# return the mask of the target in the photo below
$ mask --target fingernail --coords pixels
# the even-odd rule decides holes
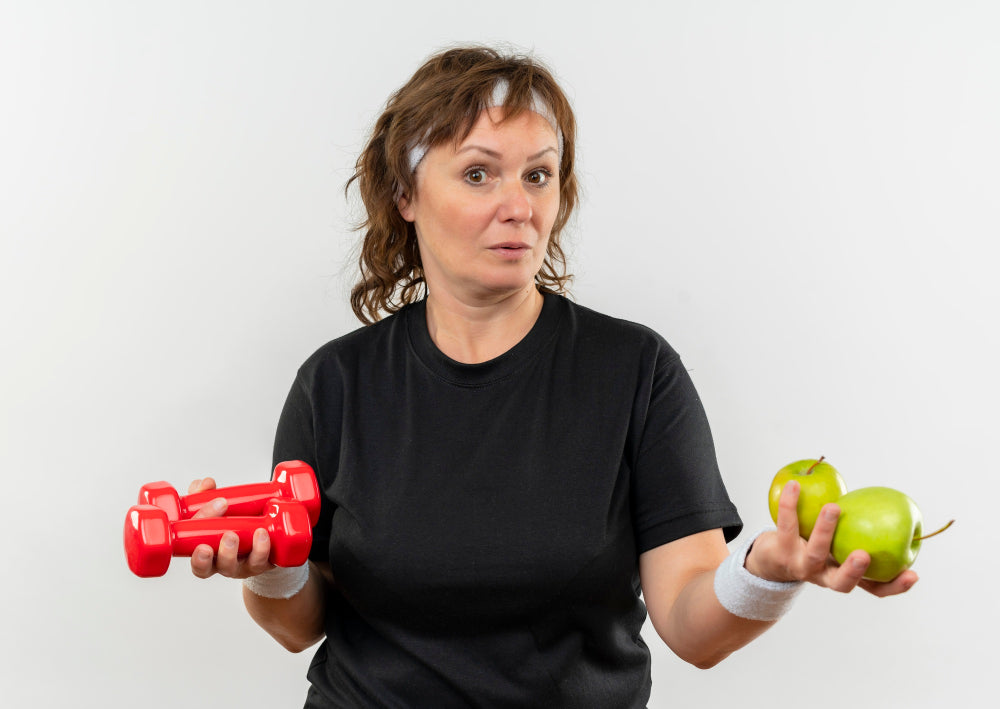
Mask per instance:
[[[211,558],[211,554],[205,551],[200,551],[197,555],[198,561],[203,562],[208,562]]]
[[[266,542],[269,538],[268,533],[266,529],[261,528],[257,530],[258,538],[260,542]]]
[[[852,563],[853,563],[854,568],[860,571],[865,569],[867,565],[862,559],[854,559]]]
[[[219,512],[223,511],[226,506],[227,502],[224,498],[218,498],[212,502],[212,507],[214,511]]]
[[[232,534],[226,534],[223,539],[223,543],[226,547],[231,549],[237,547],[237,541]]]

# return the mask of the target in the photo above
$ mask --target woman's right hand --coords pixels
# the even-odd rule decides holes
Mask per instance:
[[[251,553],[242,559],[238,555],[239,536],[234,532],[227,532],[223,535],[218,549],[213,549],[209,544],[202,544],[196,547],[191,557],[191,566],[193,574],[200,578],[208,578],[216,574],[232,578],[242,579],[260,574],[276,567],[268,561],[270,550],[270,542],[268,533],[264,528],[255,529]],[[219,498],[204,506],[195,514],[194,518],[220,517],[224,515],[228,504],[224,496]],[[189,494],[215,489],[217,485],[212,477],[192,481],[188,489]]]

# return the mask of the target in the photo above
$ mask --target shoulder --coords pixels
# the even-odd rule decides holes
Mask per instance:
[[[307,385],[321,379],[327,379],[332,375],[342,375],[347,371],[355,371],[364,364],[374,367],[384,365],[385,359],[399,343],[404,342],[406,337],[406,314],[415,306],[409,305],[398,312],[372,324],[360,327],[325,343],[308,356],[299,368],[297,377]]]
[[[634,321],[600,312],[567,299],[563,298],[566,319],[569,324],[568,329],[579,343],[594,343],[612,352],[644,357],[652,357],[661,362],[668,362],[679,359],[679,355],[661,334],[648,326]]]

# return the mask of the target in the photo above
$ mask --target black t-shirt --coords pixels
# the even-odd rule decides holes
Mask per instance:
[[[650,655],[639,634],[645,618],[637,570],[639,553],[695,532],[721,527],[730,541],[742,525],[722,483],[705,411],[678,356],[660,336],[643,326],[601,315],[559,296],[546,295],[540,318],[525,338],[502,356],[481,364],[460,364],[443,355],[428,336],[424,301],[327,344],[301,366],[282,413],[275,444],[274,461],[302,459],[315,468],[324,497],[321,519],[314,530],[313,559],[330,562],[336,585],[327,601],[326,636],[310,667],[308,707],[644,707],[650,693]]]

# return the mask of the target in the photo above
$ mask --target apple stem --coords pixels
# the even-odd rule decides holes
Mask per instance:
[[[916,541],[922,541],[934,536],[943,532],[951,526],[955,522],[954,518],[941,528],[929,534],[918,537],[913,540]]]
[[[820,458],[813,463],[806,471],[805,475],[811,475],[815,467],[819,465],[825,458],[825,456],[820,456]]]

